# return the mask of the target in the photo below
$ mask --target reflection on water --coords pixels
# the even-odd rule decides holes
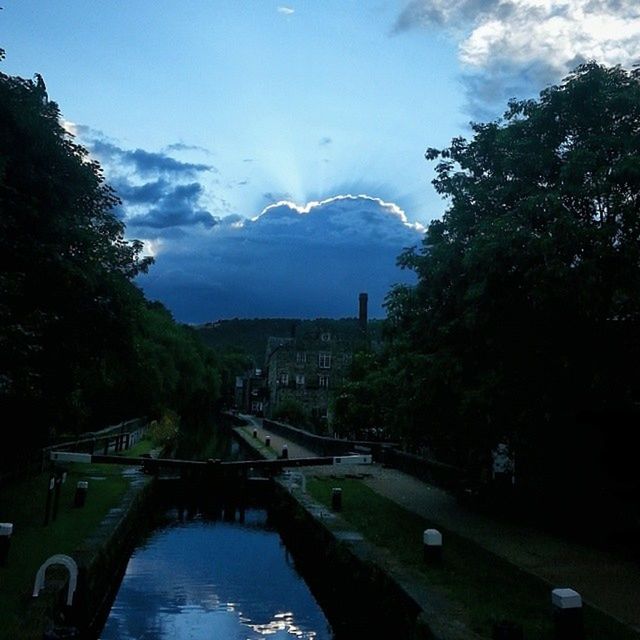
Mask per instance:
[[[295,570],[278,534],[265,528],[266,512],[262,510],[247,510],[244,524],[195,520],[183,523],[177,522],[154,533],[131,557],[121,586],[101,636],[102,640],[155,640],[168,639],[255,640],[268,636],[273,640],[281,640],[293,638],[323,640],[332,638],[329,624],[307,587]]]

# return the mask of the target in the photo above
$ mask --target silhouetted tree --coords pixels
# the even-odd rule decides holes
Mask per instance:
[[[23,437],[24,445],[32,448],[45,441],[52,431],[77,431],[127,417],[172,408],[185,414],[187,425],[218,402],[220,387],[219,362],[190,329],[176,324],[168,311],[158,303],[149,303],[131,280],[147,269],[153,260],[142,255],[142,242],[126,240],[124,225],[116,214],[120,202],[114,191],[105,183],[101,168],[62,126],[58,106],[48,98],[44,81],[39,75],[34,81],[0,74],[0,399],[4,415],[16,415],[14,434]]]
[[[501,121],[473,125],[473,139],[457,138],[444,150],[428,149],[426,158],[437,161],[435,187],[451,204],[442,219],[431,222],[420,249],[404,251],[398,263],[417,272],[418,285],[395,287],[387,301],[393,359],[413,362],[412,381],[400,387],[398,403],[421,418],[415,425],[455,461],[469,463],[507,433],[514,439],[520,455],[518,472],[539,487],[561,478],[573,485],[593,487],[606,481],[600,458],[602,443],[617,437],[622,448],[629,446],[629,433],[605,418],[615,411],[632,411],[640,397],[637,371],[640,341],[640,73],[591,63],[580,66],[559,85],[543,90],[538,100],[513,101]]]

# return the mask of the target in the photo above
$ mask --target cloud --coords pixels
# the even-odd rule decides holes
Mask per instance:
[[[216,225],[205,230],[200,227],[183,227],[184,235],[152,246],[158,247],[155,264],[149,274],[140,278],[139,283],[150,297],[162,300],[181,321],[203,322],[221,318],[236,317],[342,317],[356,315],[359,291],[368,291],[372,316],[383,316],[382,301],[393,283],[413,281],[412,274],[400,270],[395,263],[401,248],[418,244],[422,237],[423,227],[408,221],[407,216],[397,205],[366,195],[344,195],[302,205],[282,201],[268,206],[251,220],[233,214],[220,219]],[[149,228],[145,240],[154,241],[155,237]]]
[[[327,136],[323,137],[322,137],[319,142],[319,146],[326,146],[332,144],[333,141],[331,137]]]
[[[184,162],[176,159],[164,152],[152,152],[138,148],[134,149],[128,149],[120,145],[100,131],[81,124],[67,123],[68,130],[78,137],[96,159],[108,167],[117,166],[137,173],[145,177],[163,175],[174,178],[178,176],[192,177],[201,172],[207,172],[218,173],[217,167],[207,164]],[[177,143],[167,146],[166,150],[181,150],[192,149],[205,150],[199,147]]]
[[[130,204],[147,204],[154,203],[163,198],[170,189],[170,185],[166,180],[160,179],[139,185],[130,184],[127,180],[122,179],[111,184],[113,186],[122,200]]]
[[[164,150],[168,152],[173,151],[198,151],[210,156],[214,154],[210,150],[204,147],[197,145],[187,144],[180,142],[176,143],[173,143],[165,147]]]
[[[129,217],[127,221],[128,225],[136,230],[144,227],[159,230],[174,227],[180,227],[196,225],[201,225],[209,228],[217,224],[217,219],[204,209],[199,208],[198,202],[203,192],[203,187],[197,182],[184,185],[177,185],[162,193],[155,206],[148,210],[145,214]]]
[[[215,213],[227,212],[228,203],[219,198],[211,198],[209,208],[202,203],[205,194],[203,185],[197,180],[202,173],[218,173],[212,165],[178,161],[165,152],[152,152],[140,149],[127,149],[98,131],[82,125],[73,124],[74,135],[79,136],[94,158],[100,161],[109,177],[110,182],[123,202],[115,212],[128,226],[130,236],[147,235],[149,229],[168,237],[180,235],[180,228],[188,227],[212,228],[218,221],[209,209],[213,206]],[[184,150],[191,146],[176,142],[165,149]]]
[[[103,161],[124,163],[129,165],[131,169],[144,176],[163,174],[179,174],[191,176],[203,171],[209,171],[218,172],[215,168],[209,165],[192,163],[179,161],[164,153],[151,152],[141,149],[127,150],[105,140],[95,139],[90,148],[91,152]]]
[[[262,195],[263,200],[270,204],[271,204],[283,201],[289,201],[293,200],[293,196],[288,192],[264,192]]]
[[[295,9],[287,6],[278,6],[277,11],[282,14],[285,15],[291,15],[295,13]]]
[[[472,113],[504,106],[508,98],[534,94],[548,84],[558,81],[581,62],[593,59],[602,64],[630,67],[640,60],[640,4],[635,0],[412,0],[400,13],[393,28],[395,34],[415,28],[444,28],[458,43],[459,58],[465,69],[464,79]]]

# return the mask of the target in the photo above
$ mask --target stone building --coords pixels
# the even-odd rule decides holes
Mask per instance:
[[[267,395],[266,380],[263,370],[259,369],[253,369],[240,376],[236,376],[234,404],[235,409],[239,410],[244,413],[249,413],[259,416],[263,415],[265,400]]]
[[[311,421],[321,427],[326,427],[330,422],[331,401],[333,393],[340,387],[348,371],[354,352],[367,344],[367,294],[360,294],[359,319],[329,320],[319,320],[298,324],[289,337],[269,337],[267,344],[266,356],[267,384],[267,399],[265,405],[265,415],[270,416],[283,401],[290,399],[299,403]]]

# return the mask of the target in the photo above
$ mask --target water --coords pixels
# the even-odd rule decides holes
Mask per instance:
[[[300,639],[328,640],[333,638],[329,623],[305,583],[296,571],[279,535],[266,527],[266,510],[246,510],[244,523],[196,520],[181,522],[176,519],[167,526],[155,531],[147,541],[132,554],[123,580],[100,638],[104,640],[206,640],[257,640],[269,636],[270,640]]]

